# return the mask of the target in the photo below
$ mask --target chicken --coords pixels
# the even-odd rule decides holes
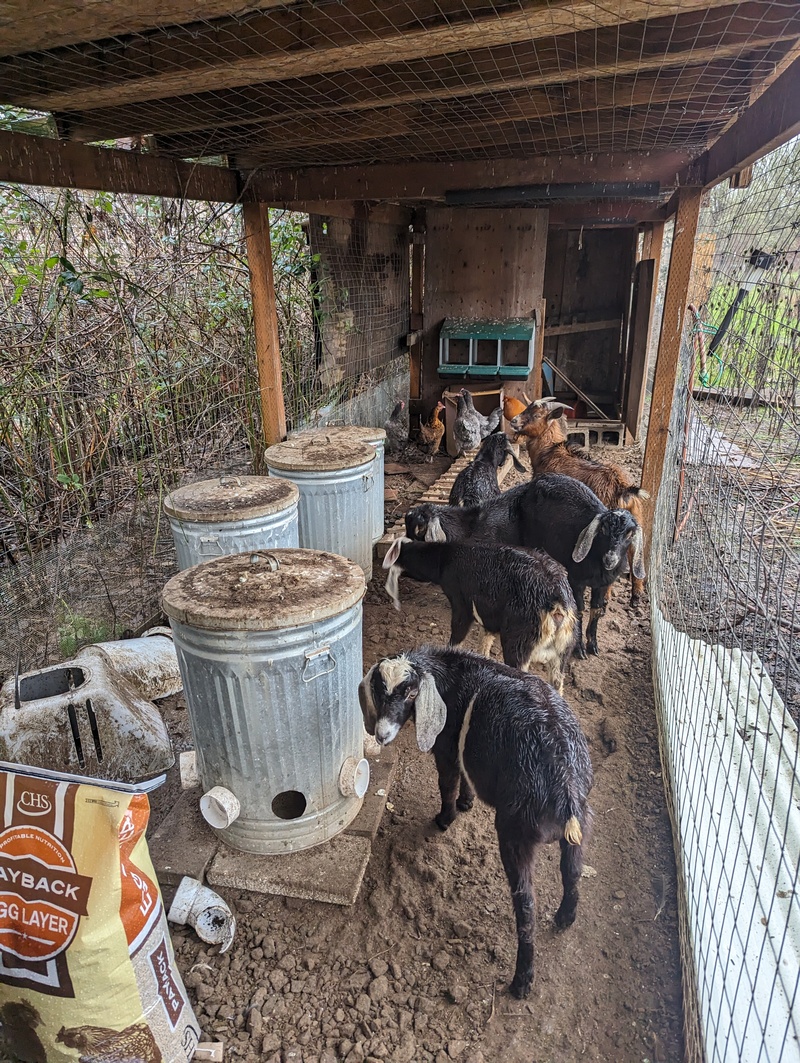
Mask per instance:
[[[529,404],[511,396],[505,396],[503,404],[503,413],[507,422],[516,416],[522,414],[527,408]]]
[[[457,414],[453,429],[453,437],[457,447],[459,455],[467,451],[476,449],[480,444],[482,437],[481,433],[482,429],[481,416],[474,408],[470,394],[466,389],[462,389],[457,400]]]
[[[395,406],[390,416],[384,424],[384,428],[386,432],[386,445],[390,454],[401,453],[408,442],[408,425],[407,418],[404,412],[407,404],[403,401],[399,401]]]
[[[420,441],[428,456],[427,461],[432,462],[434,455],[438,452],[445,430],[445,426],[440,417],[440,411],[445,409],[444,405],[440,400],[434,408],[427,422],[421,424],[419,437]]]
[[[503,415],[503,406],[499,406],[489,414],[487,418],[487,424],[485,433],[482,429],[482,438],[485,438],[490,434],[494,433],[499,427],[501,419]]]

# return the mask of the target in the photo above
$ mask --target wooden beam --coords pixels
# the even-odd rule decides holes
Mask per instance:
[[[5,0],[0,9],[0,56],[52,49],[94,40],[139,32],[159,27],[169,27],[196,22],[199,15],[208,20],[233,15],[241,16],[247,11],[282,6],[287,0],[260,0],[248,3],[240,0],[192,0],[143,0],[79,0],[66,4],[61,0],[38,0],[34,8],[25,0]]]
[[[641,414],[644,404],[647,375],[647,362],[651,299],[656,287],[657,269],[653,258],[647,257],[637,262],[634,271],[631,326],[628,335],[626,358],[626,373],[622,417],[633,439],[638,439]]]
[[[225,168],[194,164],[173,159],[123,150],[95,148],[84,145],[0,130],[0,181],[26,184],[162,196],[206,201],[237,202],[240,197],[239,174]]]
[[[70,137],[87,142],[143,133],[173,134],[236,125],[257,125],[278,117],[288,120],[310,112],[318,116],[399,105],[468,98],[490,93],[556,85],[573,94],[575,81],[617,77],[666,68],[731,59],[760,48],[800,37],[800,5],[788,9],[763,0],[748,0],[737,5],[625,25],[584,31],[534,43],[529,41],[365,69],[223,91],[201,93],[181,98],[65,114]]]
[[[270,237],[268,208],[262,203],[248,203],[243,205],[243,218],[249,266],[256,354],[264,438],[267,447],[286,438],[286,421],[282,383],[282,373]]]
[[[784,72],[691,167],[691,174],[701,178],[706,186],[714,185],[751,165],[764,155],[785,143],[800,133],[800,57]]]
[[[533,89],[499,92],[492,96],[425,104],[412,104],[339,112],[336,119],[337,141],[357,142],[413,134],[423,128],[427,137],[467,128],[493,129],[518,122],[545,122],[548,131],[554,118],[588,114],[646,106],[649,114],[655,105],[689,101],[685,111],[702,116],[710,112],[731,115],[749,99],[749,77],[756,79],[774,66],[761,51],[744,63],[728,60],[646,75],[610,78],[602,81],[577,82],[557,90]],[[331,118],[323,111],[290,119],[279,118],[255,126],[250,124],[173,136],[159,136],[160,151],[185,157],[257,151],[259,142],[293,147],[327,145],[331,142]],[[592,128],[603,128],[602,118],[587,120]]]
[[[411,281],[410,304],[411,324],[421,338],[424,325],[423,313],[424,263],[425,249],[424,222],[421,218],[416,224],[412,237],[411,254]],[[421,339],[411,347],[409,354],[410,366],[410,400],[417,400],[421,399],[423,343]]]
[[[414,209],[390,203],[374,203],[357,201],[331,200],[318,201],[270,202],[269,207],[310,214],[349,219],[359,218],[374,223],[402,226],[410,225],[414,218]]]
[[[549,205],[551,227],[576,229],[583,227],[604,228],[660,221],[664,215],[664,205],[648,201],[633,201],[622,201],[577,203],[555,203]]]
[[[686,150],[672,149],[662,152],[538,156],[525,160],[502,158],[475,161],[383,164],[350,166],[317,166],[287,169],[262,169],[250,175],[248,185],[253,198],[272,203],[329,200],[441,200],[449,189],[503,187],[512,185],[572,181],[628,180],[632,181],[669,180],[689,163],[690,155]]]
[[[409,0],[401,7],[391,8],[396,20],[393,24],[384,6],[364,0],[352,0],[348,3],[302,4],[223,24],[194,28],[91,47],[84,60],[72,50],[48,52],[46,63],[39,56],[9,59],[0,64],[0,99],[47,111],[82,110],[314,75],[362,68],[386,61],[387,54],[395,62],[573,34],[577,31],[646,20],[654,13],[652,0],[620,0],[610,5],[598,5],[595,0],[553,0],[545,5],[538,0],[497,0],[493,13],[476,17],[457,0]],[[660,0],[657,10],[659,17],[730,6],[730,0]]]
[[[622,318],[609,319],[585,322],[580,322],[555,326],[545,326],[544,331],[546,337],[581,334],[593,331],[620,330],[622,323]]]
[[[645,511],[645,534],[649,549],[654,513],[661,482],[668,438],[687,299],[702,192],[701,187],[681,187],[678,198],[678,205],[669,270],[664,299],[664,307],[655,373],[642,475],[642,485],[650,494],[650,501]]]

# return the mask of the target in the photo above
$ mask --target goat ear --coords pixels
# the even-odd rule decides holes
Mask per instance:
[[[518,471],[523,473],[527,471],[524,466],[509,447],[508,452],[511,456],[514,468]]]
[[[387,552],[381,566],[385,569],[390,569],[397,560],[400,554],[402,544],[408,540],[404,537],[399,537],[394,539]]]
[[[636,579],[644,579],[646,575],[643,560],[644,537],[641,527],[637,527],[633,540],[634,553],[633,560],[633,574]]]
[[[364,721],[365,728],[370,735],[374,735],[377,718],[377,711],[372,694],[372,677],[377,665],[373,665],[372,667],[364,677],[358,687],[358,695]]]
[[[599,527],[601,516],[599,513],[580,534],[573,550],[572,557],[573,561],[580,562],[584,560],[588,554],[591,548]]]
[[[425,536],[425,542],[446,542],[446,536],[442,528],[439,516],[434,516],[428,523]]]
[[[432,749],[436,739],[443,729],[446,721],[446,706],[437,689],[433,676],[426,672],[421,675],[419,690],[415,702],[415,717],[417,742],[419,749],[423,752],[427,752]]]
[[[399,578],[402,573],[402,570],[399,565],[393,565],[390,569],[385,585],[385,589],[388,596],[392,599],[395,608],[399,613],[401,610],[401,605],[399,595]]]

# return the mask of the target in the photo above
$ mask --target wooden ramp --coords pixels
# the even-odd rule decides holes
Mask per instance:
[[[414,502],[414,506],[426,503],[446,505],[454,482],[459,473],[469,465],[477,451],[455,459],[448,469]],[[376,544],[375,549],[377,560],[382,561],[394,539],[405,535],[405,526],[404,517],[401,517],[384,535]],[[508,459],[498,471],[498,484],[502,484],[513,466],[512,460]]]

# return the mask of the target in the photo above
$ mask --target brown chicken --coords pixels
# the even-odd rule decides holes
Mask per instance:
[[[445,426],[440,417],[440,412],[446,408],[440,400],[434,408],[427,422],[421,424],[419,439],[421,445],[428,455],[427,461],[432,462],[434,455],[438,452],[445,430]]]

